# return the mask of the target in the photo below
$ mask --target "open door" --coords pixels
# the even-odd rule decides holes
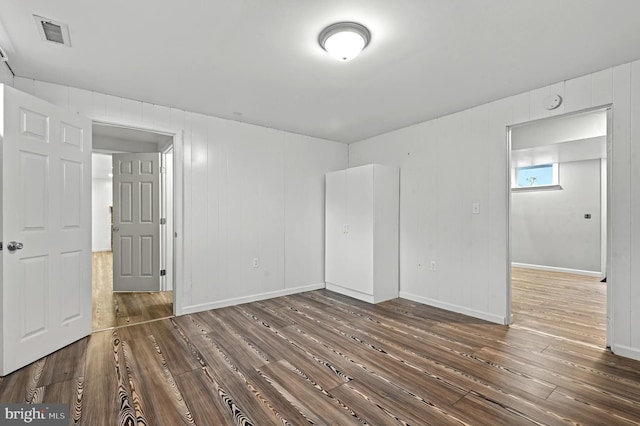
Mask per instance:
[[[0,252],[0,285],[2,300],[1,345],[1,376],[6,375],[91,333],[91,121],[35,97],[0,84],[0,141],[2,198],[0,203],[2,248]]]
[[[140,154],[113,154],[113,291],[160,291],[160,153],[144,153]]]

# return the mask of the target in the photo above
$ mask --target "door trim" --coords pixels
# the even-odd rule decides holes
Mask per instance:
[[[183,273],[184,269],[183,262],[184,244],[183,237],[184,233],[183,220],[184,202],[183,189],[184,169],[183,165],[184,151],[184,130],[178,132],[165,128],[137,126],[128,124],[124,124],[114,121],[92,120],[92,124],[113,126],[127,129],[150,132],[166,135],[172,137],[173,155],[173,225],[174,235],[171,239],[173,242],[173,315],[178,316],[184,313],[182,302],[182,295]],[[161,153],[167,150],[168,145],[160,148]],[[168,242],[171,236],[166,236]]]
[[[512,147],[511,134],[511,129],[521,126],[549,119],[556,119],[596,111],[606,111],[607,117],[606,152],[607,150],[606,168],[606,241],[601,241],[601,249],[606,252],[600,256],[606,259],[603,265],[603,273],[610,278],[612,261],[612,231],[611,210],[612,204],[611,200],[613,189],[613,163],[612,159],[613,153],[613,115],[614,105],[610,103],[547,117],[506,125],[507,181],[506,195],[507,199],[507,218],[506,222],[507,238],[507,296],[505,325],[512,325],[512,262],[511,207],[512,194],[511,187],[512,183],[511,166]],[[609,278],[606,288],[606,347],[610,348],[613,341],[613,330],[614,314],[612,282]]]

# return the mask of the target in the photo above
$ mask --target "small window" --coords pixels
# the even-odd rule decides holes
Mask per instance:
[[[558,177],[558,164],[555,163],[540,165],[515,168],[512,178],[512,189],[560,189]]]

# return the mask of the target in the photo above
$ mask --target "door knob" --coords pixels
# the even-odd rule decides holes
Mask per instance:
[[[12,241],[7,244],[7,250],[10,252],[14,252],[23,248],[23,243],[14,241]]]
[[[119,227],[117,226],[113,226],[112,229],[114,232],[118,232],[119,231]]]

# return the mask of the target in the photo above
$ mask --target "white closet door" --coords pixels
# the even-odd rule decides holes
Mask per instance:
[[[348,288],[368,294],[373,294],[373,222],[373,206],[374,201],[373,184],[373,166],[369,165],[347,169],[347,202],[347,242],[346,249],[349,256],[349,275],[346,283]]]
[[[346,247],[346,199],[347,195],[346,182],[346,170],[329,173],[326,176],[325,250],[325,282],[342,285],[346,282],[348,275],[348,266]]]

